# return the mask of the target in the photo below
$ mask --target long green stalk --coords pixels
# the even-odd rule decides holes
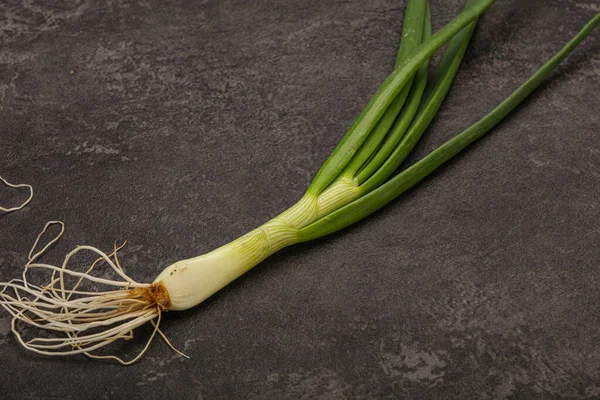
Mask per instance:
[[[364,218],[379,209],[416,184],[472,143],[486,134],[536,89],[564,59],[600,24],[600,14],[598,14],[564,47],[544,65],[528,80],[492,111],[479,121],[423,158],[407,169],[373,191],[297,232],[300,241],[308,241],[334,232],[350,225]]]

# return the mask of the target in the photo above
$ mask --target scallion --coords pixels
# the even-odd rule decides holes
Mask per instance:
[[[48,223],[35,241],[21,279],[0,284],[0,303],[13,316],[12,329],[20,343],[28,349],[41,354],[56,355],[85,354],[93,358],[111,358],[125,364],[135,362],[144,352],[157,333],[170,344],[159,328],[163,311],[184,310],[195,306],[274,253],[287,246],[321,237],[358,221],[377,210],[414,185],[490,130],[526,98],[600,23],[600,14],[595,17],[561,50],[525,83],[485,117],[408,168],[393,176],[433,119],[451,85],[474,30],[478,18],[494,0],[469,0],[461,14],[432,36],[429,7],[425,0],[409,0],[396,67],[369,102],[317,174],[304,195],[297,203],[273,219],[236,240],[204,255],[174,263],[162,271],[152,284],[136,282],[125,273],[119,262],[117,245],[109,255],[91,246],[79,246],[66,256],[60,267],[39,263],[39,257],[61,236],[64,225],[58,221]],[[98,355],[95,351],[120,339],[130,338],[134,329],[149,322],[155,329],[142,352],[128,362],[114,356]],[[84,274],[68,269],[72,256],[82,251],[91,252],[99,257]],[[30,340],[23,339],[18,328],[18,322],[63,334],[67,337],[37,337]],[[28,281],[28,272],[34,269],[46,270],[50,275],[49,282],[42,287]],[[430,57],[448,41],[448,47],[430,80],[427,75]],[[61,225],[61,232],[39,251],[35,250],[49,226]],[[92,273],[102,262],[110,268],[116,278],[98,277]],[[85,282],[106,287],[106,291],[87,291],[79,288]],[[68,280],[77,281],[71,288],[65,287]]]

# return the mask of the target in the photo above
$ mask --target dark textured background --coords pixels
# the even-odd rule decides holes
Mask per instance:
[[[549,399],[600,398],[600,246],[600,35],[596,31],[537,93],[490,135],[375,216],[333,236],[282,251],[197,308],[169,315],[162,326],[172,341],[192,358],[181,359],[157,339],[142,362],[128,368],[78,357],[51,359],[25,352],[10,335],[8,314],[0,312],[0,392],[4,399],[74,398],[292,398]],[[0,11],[0,173],[11,181],[32,183],[37,196],[25,210],[0,217],[0,281],[19,275],[33,240],[48,219],[62,219],[67,225],[66,235],[46,259],[56,262],[76,244],[91,244],[109,250],[114,240],[130,240],[121,257],[128,272],[138,281],[151,281],[166,264],[211,250],[257,226],[297,200],[324,159],[393,66],[405,4],[402,0],[352,1],[76,1],[55,2],[3,0]],[[597,0],[500,0],[484,15],[448,99],[412,159],[423,155],[482,116],[520,84],[600,10]],[[431,0],[435,29],[459,12],[462,1]],[[14,191],[0,190],[1,204],[21,200]]]

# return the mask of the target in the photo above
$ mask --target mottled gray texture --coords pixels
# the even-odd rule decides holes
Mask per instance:
[[[3,399],[156,398],[268,398],[563,399],[600,398],[600,138],[600,35],[596,32],[538,92],[489,136],[376,215],[334,236],[282,251],[196,309],[167,315],[163,330],[192,360],[183,360],[157,340],[141,363],[128,368],[78,357],[54,360],[25,352],[9,333],[7,313],[0,313],[0,389]],[[30,246],[46,220],[61,218],[67,225],[66,235],[47,258],[56,262],[76,244],[92,244],[109,250],[114,240],[130,240],[121,260],[134,279],[149,282],[168,263],[208,251],[258,225],[297,200],[324,159],[393,66],[405,3],[400,0],[300,1],[75,1],[55,2],[7,0],[0,5],[0,173],[11,181],[32,183],[37,196],[25,210],[0,217],[0,281],[19,275]],[[581,28],[600,8],[596,0],[499,0],[482,19],[450,94],[412,160],[422,156],[494,107]],[[436,29],[460,10],[462,1],[431,0]],[[13,192],[1,189],[1,203],[20,200]]]

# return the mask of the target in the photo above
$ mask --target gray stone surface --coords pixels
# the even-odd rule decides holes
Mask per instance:
[[[191,398],[268,398],[563,399],[600,398],[600,246],[600,36],[597,31],[525,104],[482,141],[373,217],[331,237],[283,250],[194,310],[168,314],[163,326],[171,341],[192,358],[185,361],[157,340],[141,362],[128,368],[83,357],[47,358],[24,351],[10,334],[7,314],[0,309],[0,392],[3,399]],[[166,264],[211,250],[253,228],[297,200],[324,159],[393,66],[405,3],[393,0],[353,1],[75,1],[55,2],[4,0],[0,5],[0,173],[11,181],[32,183],[37,196],[25,210],[0,217],[0,281],[19,276],[32,242],[47,220],[62,219],[68,227],[64,238],[47,257],[55,263],[76,244],[91,244],[109,250],[114,240],[130,240],[121,257],[129,273],[139,281],[151,281]],[[419,158],[488,112],[576,33],[600,8],[596,0],[500,0],[484,15],[447,101],[411,160]],[[431,0],[435,29],[461,10],[461,0]],[[18,194],[1,189],[1,203],[20,200]],[[116,351],[126,352],[141,345],[141,338]]]

